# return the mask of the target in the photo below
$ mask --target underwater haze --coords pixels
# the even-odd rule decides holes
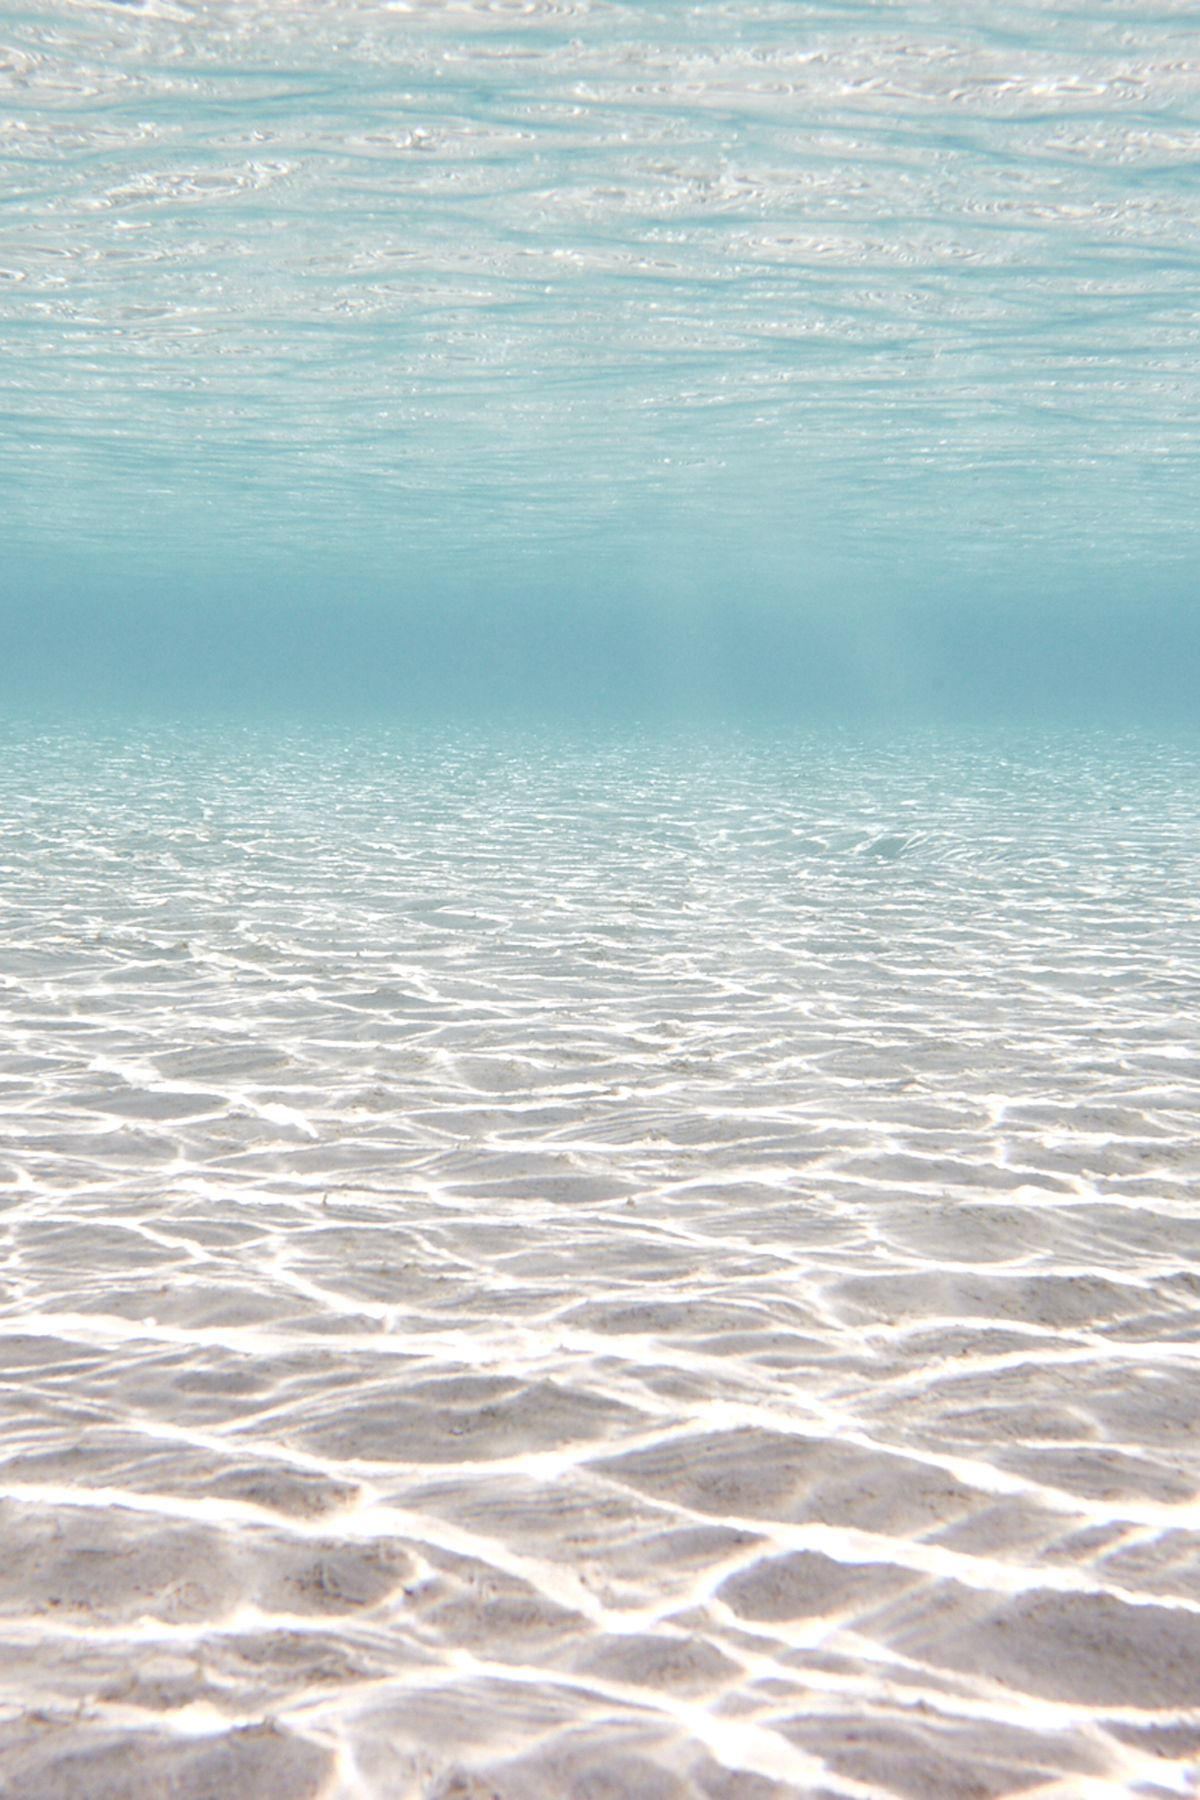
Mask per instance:
[[[1200,676],[1194,581],[1200,540],[1200,39],[1185,0],[820,5],[771,0],[626,6],[581,0],[80,4],[39,1],[7,8],[2,31],[0,690],[10,702],[277,707],[306,711],[799,715],[1188,715]]]

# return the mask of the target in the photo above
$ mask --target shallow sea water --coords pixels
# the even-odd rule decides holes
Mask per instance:
[[[1197,553],[1200,59],[1191,0],[877,0],[610,3],[606,0],[143,0],[21,0],[0,23],[0,397],[0,465],[12,599],[34,610],[56,591],[103,597],[108,612],[149,593],[161,631],[190,603],[255,595],[428,597],[583,596],[831,603],[1074,597],[1085,643],[1107,611],[1180,593],[1190,610]]]
[[[570,741],[547,734],[166,730],[36,733],[7,727],[2,767],[3,1460],[0,1512],[0,1791],[7,1800],[269,1796],[271,1800],[717,1800],[1195,1793],[1200,1762],[1200,1219],[1195,1208],[1200,764],[1194,740],[1028,735]]]

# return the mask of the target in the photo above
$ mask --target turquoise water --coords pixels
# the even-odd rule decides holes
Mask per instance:
[[[622,4],[33,0],[0,19],[0,1785],[2,1800],[1116,1800],[1200,1794],[1200,1461],[1198,1457],[1199,778],[1200,34],[1183,4]]]
[[[626,711],[1189,712],[1200,665],[1196,633],[1200,60],[1190,7],[1130,5],[473,4],[47,4],[8,8],[1,34],[0,348],[4,688],[10,698],[395,709]]]

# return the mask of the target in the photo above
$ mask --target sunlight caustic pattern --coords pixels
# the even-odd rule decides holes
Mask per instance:
[[[1027,1793],[1077,1799],[1194,1793],[1200,1758],[1200,1223],[1196,1220],[1198,780],[1193,746],[1069,739],[653,747],[457,737],[185,734],[7,736],[3,762],[3,1394],[0,1759],[6,1800],[166,1794],[355,1800],[914,1800]]]

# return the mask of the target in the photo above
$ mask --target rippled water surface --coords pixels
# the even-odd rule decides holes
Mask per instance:
[[[1061,737],[669,741],[182,731],[7,733],[0,762],[3,1186],[0,1792],[14,1800],[268,1796],[273,1800],[761,1800],[1194,1793],[1200,1758],[1200,1221],[1195,1210],[1200,770],[1194,741]]]
[[[626,6],[593,0],[361,0],[262,6],[251,0],[147,0],[144,5],[25,0],[0,24],[0,332],[6,541],[53,585],[84,556],[117,596],[157,576],[239,589],[247,559],[278,582],[278,559],[415,595],[447,565],[469,591],[518,573],[600,589],[755,578],[773,591],[819,599],[833,571],[893,593],[995,578],[1049,592],[1084,566],[1109,603],[1178,582],[1197,554],[1200,37],[1184,1],[819,4],[780,0]]]

